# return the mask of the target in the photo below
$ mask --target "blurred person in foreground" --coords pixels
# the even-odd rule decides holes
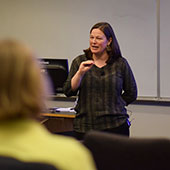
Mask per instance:
[[[34,55],[30,49],[22,43],[15,40],[0,40],[0,156],[8,156],[23,161],[30,162],[28,161],[34,162],[47,163],[53,165],[57,168],[63,170],[79,170],[83,169],[88,170],[95,170],[95,166],[91,155],[87,149],[77,141],[70,137],[66,137],[52,134],[42,125],[37,120],[37,119],[44,108],[46,96],[48,95],[46,89],[45,84],[47,84],[41,73],[41,68]]]

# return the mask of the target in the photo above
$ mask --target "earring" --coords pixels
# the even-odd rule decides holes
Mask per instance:
[[[106,49],[109,53],[111,50],[111,49],[110,45],[108,45],[107,44]]]

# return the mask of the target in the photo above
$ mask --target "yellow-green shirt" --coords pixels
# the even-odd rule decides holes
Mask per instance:
[[[91,155],[89,151],[78,141],[70,137],[60,136],[62,135],[56,135],[52,134],[45,129],[41,124],[33,120],[27,120],[16,120],[0,122],[0,155],[9,156],[16,158],[23,161],[27,161],[40,162],[49,163],[53,165],[62,170],[94,170],[96,169]]]

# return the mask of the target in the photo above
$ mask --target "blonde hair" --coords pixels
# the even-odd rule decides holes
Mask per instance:
[[[35,118],[41,111],[43,107],[45,99],[45,89],[42,77],[40,68],[31,50],[24,45],[24,44],[14,40],[4,40],[0,42],[0,120],[15,118],[31,117]]]

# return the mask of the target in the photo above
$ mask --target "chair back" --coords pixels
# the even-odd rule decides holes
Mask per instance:
[[[83,143],[91,152],[94,158],[98,170],[170,170],[170,141],[169,139],[161,138],[138,138],[130,137],[130,138],[123,136],[106,133],[102,132],[93,131],[86,134]]]

